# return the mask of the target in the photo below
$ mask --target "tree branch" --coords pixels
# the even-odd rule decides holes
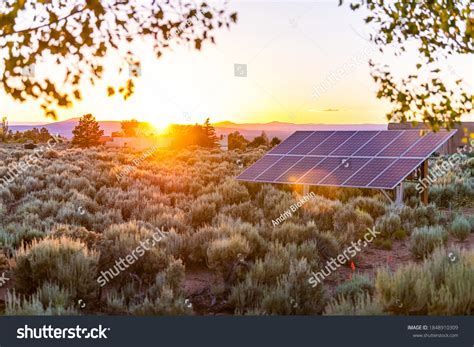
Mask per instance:
[[[87,9],[87,5],[85,5],[82,9],[78,9],[63,17],[58,19],[55,21],[47,23],[40,25],[39,26],[21,30],[10,32],[12,33],[6,33],[6,35],[17,34],[19,34],[27,32],[36,31],[44,27],[48,27],[54,24],[56,24],[73,16],[77,14],[82,12]]]

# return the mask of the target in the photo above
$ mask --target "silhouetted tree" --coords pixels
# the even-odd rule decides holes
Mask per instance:
[[[213,148],[218,147],[218,138],[216,135],[214,127],[210,123],[208,118],[204,124],[205,125],[194,124],[196,125],[175,125],[171,126],[169,132],[172,138],[171,147],[176,148],[182,148],[196,146],[209,148]]]
[[[210,120],[211,119],[207,118],[203,126],[204,135],[203,138],[203,143],[201,144],[203,147],[214,148],[219,146],[219,139],[216,134],[215,128],[210,124]]]
[[[270,146],[273,147],[281,143],[281,140],[277,137],[273,137],[270,143]]]
[[[265,132],[263,130],[261,134],[261,135],[254,138],[252,141],[249,145],[250,147],[254,147],[267,146],[269,145],[269,141],[267,136]]]
[[[91,114],[87,114],[79,119],[79,123],[73,130],[73,134],[72,145],[80,147],[85,147],[96,146],[100,144],[100,137],[103,136],[104,132],[105,131],[101,130],[99,125],[95,118]]]
[[[7,117],[2,117],[2,120],[0,126],[0,139],[3,141],[1,142],[6,142],[7,140],[9,128],[8,123]]]
[[[245,139],[243,135],[242,135],[237,131],[234,132],[229,134],[228,137],[228,149],[230,150],[241,149],[245,149],[249,142],[249,141]]]
[[[137,120],[133,119],[131,120],[126,120],[121,122],[121,127],[122,131],[125,135],[125,137],[135,137],[137,136],[137,132],[140,123]]]

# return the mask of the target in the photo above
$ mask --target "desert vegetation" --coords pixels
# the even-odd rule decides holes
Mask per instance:
[[[118,150],[101,148],[80,149],[59,144],[38,161],[34,169],[26,170],[0,190],[0,276],[3,272],[9,279],[0,289],[0,313],[8,315],[122,314],[127,315],[175,315],[206,314],[272,315],[403,314],[465,315],[474,313],[474,235],[472,171],[461,170],[430,187],[431,205],[421,205],[413,187],[408,187],[404,206],[396,206],[376,191],[319,187],[314,189],[315,195],[283,223],[274,227],[271,221],[302,197],[296,187],[236,182],[234,178],[241,170],[261,157],[267,147],[248,147],[226,152],[213,148],[159,149],[118,181],[117,175],[142,153],[124,149]],[[372,244],[316,287],[308,285],[308,277],[372,227],[380,232]],[[167,234],[102,287],[97,280],[100,275],[131,254],[159,229]],[[0,148],[0,178],[9,167],[32,153],[18,145]],[[472,167],[471,159],[466,157],[461,166]]]

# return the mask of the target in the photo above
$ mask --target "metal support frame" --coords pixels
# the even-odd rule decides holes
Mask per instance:
[[[303,195],[305,195],[309,194],[309,187],[311,186],[307,185],[303,185]]]
[[[420,180],[421,182],[425,182],[429,174],[429,171],[428,160],[425,160],[421,166],[421,176]],[[421,194],[421,200],[423,204],[427,205],[429,201],[429,197],[428,199],[429,193],[429,185],[427,185],[425,189],[424,188]]]
[[[396,198],[395,202],[400,205],[403,204],[404,186],[403,180],[396,188]]]
[[[380,190],[383,194],[389,201],[391,203],[393,203],[394,202],[390,196],[384,189],[380,189]]]

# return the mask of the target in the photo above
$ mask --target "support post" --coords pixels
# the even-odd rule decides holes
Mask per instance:
[[[303,195],[305,195],[309,194],[309,185],[303,185]]]
[[[399,205],[403,204],[404,186],[403,182],[401,182],[396,188],[396,204],[400,204]]]
[[[392,199],[384,189],[380,189],[380,190],[390,203],[393,204],[393,200]]]
[[[421,168],[421,182],[425,182],[425,179],[427,179],[429,172],[428,164],[428,160],[425,160],[422,165]],[[427,205],[429,201],[428,200],[429,193],[428,188],[429,190],[429,185],[427,185],[425,189],[424,188],[421,194],[421,200],[423,204]]]

